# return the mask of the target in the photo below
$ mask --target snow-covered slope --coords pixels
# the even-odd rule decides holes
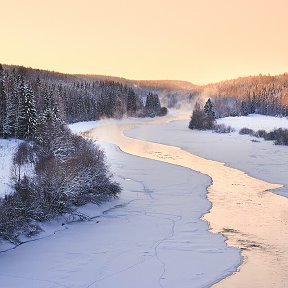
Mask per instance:
[[[11,192],[10,181],[11,170],[13,154],[14,154],[18,146],[19,141],[13,139],[11,140],[0,139],[0,197],[2,197],[6,194],[8,194]]]

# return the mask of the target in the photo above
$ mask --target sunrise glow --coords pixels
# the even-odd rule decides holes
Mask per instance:
[[[278,74],[288,71],[288,39],[287,35],[288,19],[287,15],[288,7],[288,0],[204,0],[148,0],[144,1],[132,0],[52,0],[48,1],[30,0],[0,0],[1,14],[1,30],[0,63],[21,65],[70,73],[114,75],[134,79],[170,79],[187,80],[197,84],[202,84],[247,75],[268,74]]]

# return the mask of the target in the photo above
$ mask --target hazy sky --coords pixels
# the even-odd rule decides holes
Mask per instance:
[[[98,74],[120,76],[132,79],[168,79],[187,80],[197,84],[207,83],[247,75],[288,72],[288,0],[116,0],[0,0],[0,63],[15,64],[64,72]]]

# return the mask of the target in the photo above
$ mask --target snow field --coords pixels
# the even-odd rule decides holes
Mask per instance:
[[[219,119],[217,119],[217,123],[219,124],[223,124],[227,126],[231,126],[233,128],[238,132],[241,128],[245,128],[243,127],[249,128],[255,131],[260,130],[265,130],[269,132],[275,129],[282,128],[288,129],[288,118],[282,117],[278,117],[268,116],[256,114],[251,114],[247,116],[235,117],[227,117]]]

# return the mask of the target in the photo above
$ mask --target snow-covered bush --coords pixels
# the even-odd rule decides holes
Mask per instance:
[[[257,131],[256,131],[254,136],[258,138],[264,138],[267,133],[265,130],[259,130]]]
[[[275,145],[288,145],[288,129],[278,129],[278,133],[276,133],[276,138],[274,142]]]
[[[239,132],[240,135],[248,135],[253,136],[255,135],[255,131],[249,128],[243,127],[245,128],[240,129]]]
[[[39,140],[44,139],[49,134],[42,125],[41,130],[36,132],[37,136],[34,141],[26,142],[21,142],[13,159],[12,180],[15,192],[0,200],[0,239],[8,240],[13,242],[17,242],[20,235],[31,236],[40,231],[38,223],[47,220],[64,213],[74,213],[78,206],[90,203],[94,203],[99,204],[112,198],[116,198],[120,191],[120,187],[118,183],[114,182],[105,161],[105,156],[102,150],[97,147],[94,142],[73,134],[64,126],[61,135],[52,130],[51,125],[47,125],[46,129],[49,129],[50,137],[43,142]],[[27,166],[32,167],[33,173],[27,170]]]
[[[274,141],[274,144],[277,145],[288,145],[288,129],[284,129],[280,128],[278,129],[274,129],[274,130],[267,133],[267,131],[263,136],[263,138],[266,140]]]
[[[232,126],[227,126],[224,124],[217,124],[216,126],[215,124],[213,130],[217,133],[230,133],[235,131],[236,130],[231,127]]]
[[[288,129],[278,128],[280,129],[275,129],[269,132],[267,132],[264,130],[258,130],[256,133],[254,130],[247,128],[243,128],[238,132],[242,135],[247,134],[251,136],[254,136],[258,138],[264,138],[264,140],[270,141],[274,141],[274,144],[277,145],[288,145]]]

